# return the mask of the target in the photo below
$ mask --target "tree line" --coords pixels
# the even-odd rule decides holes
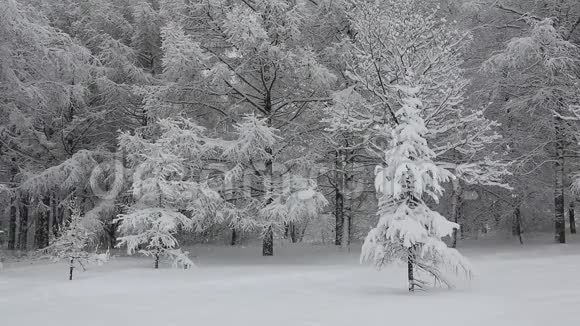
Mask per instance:
[[[418,202],[441,212],[462,228],[449,229],[450,244],[456,247],[458,238],[510,231],[522,241],[522,232],[555,229],[556,242],[565,243],[566,215],[571,232],[575,232],[574,207],[576,196],[580,71],[580,5],[575,1],[482,1],[460,0],[422,1],[311,0],[67,0],[51,2],[32,0],[1,0],[0,25],[0,214],[0,241],[9,249],[29,250],[50,247],[80,215],[84,226],[101,244],[111,248],[121,244],[131,251],[140,250],[157,258],[164,255],[184,261],[176,243],[180,234],[192,232],[212,238],[227,237],[232,244],[239,243],[242,233],[261,240],[263,255],[273,255],[276,237],[300,242],[312,230],[328,234],[334,244],[346,246],[362,238],[381,220],[377,213],[387,194],[375,178],[381,168],[397,166],[396,155],[412,160],[427,158],[450,174],[450,178],[424,180],[429,186],[417,185],[414,175],[380,174],[423,190],[405,196],[414,210]],[[412,142],[399,128],[418,110],[410,125],[421,130]],[[427,144],[426,156],[410,155],[405,144],[423,144]],[[433,176],[441,170],[429,169],[420,172]],[[384,155],[398,147],[401,152]]]

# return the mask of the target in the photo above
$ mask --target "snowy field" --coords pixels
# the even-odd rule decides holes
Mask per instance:
[[[303,325],[307,326],[356,325],[446,325],[489,326],[578,325],[577,313],[580,306],[580,243],[574,239],[567,245],[544,244],[550,241],[544,238],[522,247],[513,243],[489,245],[482,241],[463,243],[462,251],[471,261],[477,274],[469,284],[460,284],[456,290],[434,290],[412,294],[407,293],[404,267],[395,267],[378,272],[371,267],[358,265],[358,247],[349,253],[323,246],[287,245],[277,248],[276,257],[262,258],[258,247],[194,247],[198,267],[192,270],[152,269],[151,260],[131,257],[117,257],[105,266],[93,266],[86,272],[79,272],[73,282],[67,281],[67,266],[63,264],[8,262],[0,276],[0,325],[72,325],[160,325]]]

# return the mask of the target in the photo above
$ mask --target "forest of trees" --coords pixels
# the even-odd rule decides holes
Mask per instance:
[[[456,248],[459,239],[504,234],[524,242],[526,232],[554,232],[556,242],[566,243],[566,232],[575,233],[574,209],[580,187],[580,3],[576,0],[119,0],[0,0],[0,231],[0,247],[27,252],[56,245],[58,239],[80,228],[92,238],[86,245],[108,248],[119,246],[155,257],[168,256],[183,265],[191,263],[177,245],[210,242],[235,245],[260,240],[264,256],[274,255],[276,241],[332,243],[340,247],[362,241],[373,227],[367,242],[390,237],[383,216],[398,210],[392,200],[405,200],[405,209],[425,211],[426,226],[446,218],[453,223],[434,233]],[[369,259],[376,255],[368,242],[364,250]],[[381,178],[394,182],[388,190]]]

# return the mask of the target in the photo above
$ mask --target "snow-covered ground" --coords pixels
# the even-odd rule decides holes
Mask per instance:
[[[482,241],[463,244],[463,253],[471,260],[477,274],[469,284],[462,284],[455,290],[434,290],[412,294],[407,294],[404,267],[396,267],[378,272],[370,267],[358,264],[358,248],[348,253],[330,247],[298,245],[278,247],[274,258],[259,257],[259,248],[194,247],[198,267],[189,271],[167,269],[153,270],[150,259],[118,256],[105,266],[93,266],[86,272],[78,272],[74,281],[67,281],[67,264],[8,262],[0,276],[0,325],[78,325],[140,325],[229,325],[306,325],[408,325],[526,326],[559,324],[577,325],[580,302],[580,242],[574,240],[568,245],[530,244],[523,247],[510,243],[492,245]]]

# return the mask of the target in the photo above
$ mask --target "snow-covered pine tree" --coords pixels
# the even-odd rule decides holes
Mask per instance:
[[[212,150],[211,141],[203,135],[204,129],[186,119],[165,119],[158,122],[159,136],[155,139],[151,139],[141,130],[135,134],[123,133],[119,136],[120,147],[127,155],[129,167],[134,169],[132,191],[135,202],[129,206],[127,212],[118,216],[117,220],[122,235],[117,246],[126,246],[129,254],[136,252],[155,257],[154,267],[158,268],[160,258],[164,256],[172,259],[174,264],[186,268],[194,265],[185,252],[181,251],[175,235],[179,230],[193,230],[200,227],[215,217],[221,202],[220,196],[205,183],[198,181],[203,158]]]
[[[69,280],[73,280],[73,271],[78,265],[85,271],[85,265],[89,263],[96,263],[101,264],[107,261],[109,257],[109,251],[102,254],[89,252],[90,247],[97,239],[97,233],[102,227],[99,220],[82,215],[80,210],[74,201],[67,205],[71,212],[70,220],[66,223],[60,231],[60,235],[51,242],[48,247],[41,250],[41,252],[48,255],[55,262],[65,259],[69,262]]]
[[[455,177],[448,171],[434,163],[435,153],[430,149],[425,136],[428,132],[421,114],[422,104],[416,95],[418,91],[418,87],[400,86],[399,91],[403,93],[401,107],[394,113],[397,124],[392,132],[389,149],[384,151],[385,164],[376,168],[375,186],[379,194],[379,221],[377,226],[369,232],[362,249],[361,261],[369,261],[379,268],[388,263],[401,260],[407,263],[408,271],[409,291],[414,291],[415,287],[423,288],[426,283],[417,278],[416,270],[425,272],[433,276],[436,281],[451,287],[452,285],[444,276],[440,268],[447,266],[457,271],[461,270],[470,275],[470,266],[457,250],[448,247],[440,238],[453,234],[454,229],[459,228],[458,224],[451,222],[437,212],[430,209],[426,202],[429,198],[437,202],[443,191],[441,183]]]

